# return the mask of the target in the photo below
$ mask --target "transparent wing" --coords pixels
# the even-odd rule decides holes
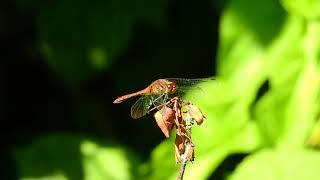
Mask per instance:
[[[169,98],[168,94],[163,94],[159,95],[153,95],[152,98],[152,102],[153,106],[157,108],[161,113],[162,115],[167,116],[170,114],[168,113],[172,113],[172,109],[168,107],[167,104],[168,101],[170,101],[170,96]],[[166,104],[167,108],[164,108],[164,104],[165,106]]]
[[[155,107],[157,107],[158,111],[159,110],[163,107],[161,106],[166,103],[167,99],[168,99],[167,94],[163,94],[159,95],[156,95],[152,96],[152,102]]]
[[[133,119],[137,119],[147,114],[152,104],[152,98],[153,97],[144,95],[145,96],[140,97],[135,103],[135,104],[132,105],[131,110],[131,116]]]
[[[216,78],[212,77],[213,78],[204,78],[194,79],[178,78],[167,78],[165,79],[173,82],[174,82],[178,85],[180,86],[178,87],[188,87],[196,85],[199,83],[205,82],[209,82],[208,81],[212,82],[216,81]]]
[[[177,85],[177,91],[178,93],[182,93],[187,91],[191,89],[197,89],[201,91],[204,91],[198,85],[199,83],[208,82],[216,82],[216,78],[212,77],[213,78],[204,78],[194,79],[176,78],[166,78],[166,80],[173,82],[175,82]]]

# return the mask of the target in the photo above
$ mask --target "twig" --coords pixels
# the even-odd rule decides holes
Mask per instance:
[[[183,177],[185,170],[187,162],[187,158],[185,154],[183,154],[182,157],[181,164],[178,177],[177,176],[177,180],[183,180]]]
[[[189,141],[189,143],[187,143],[185,151],[181,156],[181,164],[178,177],[177,176],[177,180],[182,180],[183,178],[184,173],[185,171],[186,165],[188,161],[188,155],[193,148],[193,143],[192,145]]]
[[[171,103],[173,103],[173,107],[172,107],[175,112],[174,122],[177,131],[176,134],[175,148],[176,152],[176,163],[180,162],[181,163],[177,180],[182,180],[183,178],[186,167],[186,165],[188,161],[193,162],[194,160],[194,145],[192,141],[191,134],[191,130],[194,123],[194,119],[193,118],[191,114],[190,116],[190,108],[192,107],[187,108],[186,115],[187,116],[183,116],[182,108],[181,106],[185,103],[189,103],[184,100],[180,101],[179,97],[176,97],[171,99]]]
[[[190,137],[189,137],[191,134],[192,123],[192,119],[188,116],[186,119],[186,126],[187,134],[184,134],[184,135],[188,140],[186,144],[185,152],[181,155],[181,164],[178,177],[177,176],[177,180],[182,180],[185,170],[188,159],[188,154],[189,156],[190,151],[193,151],[193,146],[194,146]]]

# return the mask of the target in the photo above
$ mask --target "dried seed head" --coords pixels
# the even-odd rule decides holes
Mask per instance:
[[[187,159],[191,162],[195,161],[194,160],[194,147],[191,143],[190,145],[188,145],[186,150],[187,154]]]
[[[157,124],[165,136],[168,138],[172,129],[175,116],[175,111],[168,107],[164,106],[160,111],[157,111],[154,115],[154,116],[156,120]]]
[[[191,118],[195,120],[198,125],[201,125],[206,118],[201,111],[199,107],[198,107],[194,105],[190,104],[186,106],[187,113],[189,114]]]
[[[182,154],[184,153],[185,149],[185,140],[182,136],[178,135],[176,135],[175,143],[175,147],[176,146],[179,153]]]
[[[181,155],[184,153],[185,149],[185,141],[183,137],[179,135],[176,135],[175,144],[175,155],[176,163],[182,162],[181,161]]]

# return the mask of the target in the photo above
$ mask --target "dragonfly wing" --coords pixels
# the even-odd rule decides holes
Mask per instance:
[[[177,78],[167,78],[165,79],[176,83],[180,86],[178,87],[191,87],[200,83],[205,82],[212,82],[216,81],[216,78],[212,77],[213,78],[203,78],[193,79]]]
[[[131,108],[131,116],[133,119],[137,119],[147,114],[152,104],[152,98],[149,96],[143,96],[139,98]]]
[[[203,91],[201,87],[199,87],[199,83],[206,82],[216,82],[216,78],[212,77],[213,78],[204,78],[194,79],[176,78],[166,78],[166,80],[176,83],[178,87],[177,90],[178,93],[183,93],[191,89],[197,89],[201,91]]]
[[[152,102],[155,108],[156,106],[158,110],[162,110],[161,109],[166,102],[168,98],[166,94],[162,94],[160,95],[153,95],[152,98]]]

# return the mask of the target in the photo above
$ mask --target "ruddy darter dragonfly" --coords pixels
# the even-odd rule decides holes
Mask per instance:
[[[122,102],[132,97],[137,96],[141,96],[135,103],[131,108],[131,116],[133,119],[137,119],[145,115],[150,112],[152,105],[155,107],[160,107],[157,109],[161,109],[162,105],[166,103],[171,96],[179,95],[187,90],[193,88],[197,88],[202,89],[196,85],[199,83],[209,81],[214,81],[214,78],[193,79],[173,78],[168,78],[166,79],[159,79],[153,82],[146,88],[137,92],[118,97],[113,103],[117,104]]]

